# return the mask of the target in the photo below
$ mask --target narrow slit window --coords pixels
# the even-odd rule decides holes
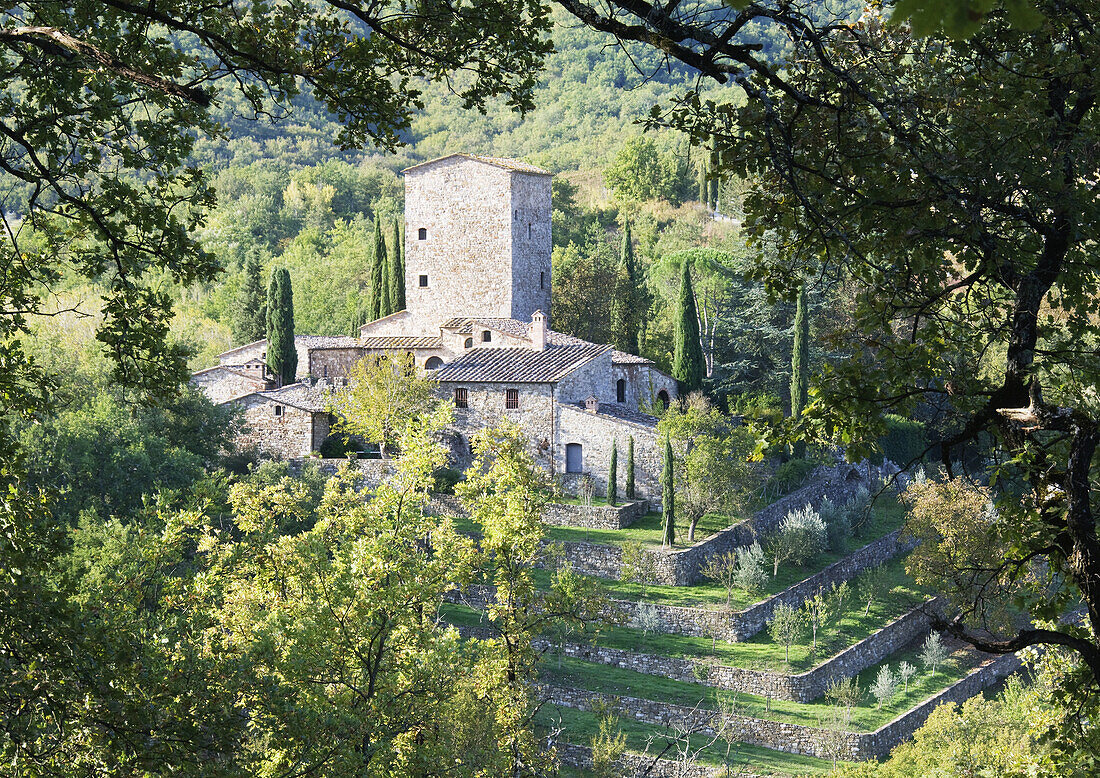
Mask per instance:
[[[468,408],[468,390],[465,388],[455,388],[455,395],[454,399],[456,408],[463,409]]]
[[[545,289],[545,272],[543,271],[544,272],[540,272],[540,289]]]
[[[506,389],[505,396],[505,409],[514,410],[519,408],[519,396],[518,389]]]

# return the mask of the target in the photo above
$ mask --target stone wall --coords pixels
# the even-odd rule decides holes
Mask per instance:
[[[644,775],[648,778],[713,778],[727,775],[725,768],[715,768],[693,762],[686,763],[674,761],[670,759],[658,759],[654,756],[625,752],[616,763],[619,774],[625,776]],[[593,765],[591,748],[566,742],[556,742],[553,747],[561,764],[586,770],[592,769]]]
[[[349,348],[329,348],[311,349],[307,351],[308,363],[304,372],[316,378],[343,378],[349,375],[351,368],[367,354],[367,349],[356,347]]]
[[[534,176],[511,172],[498,166],[458,155],[447,157],[406,171],[405,182],[406,261],[406,301],[413,325],[423,334],[436,335],[440,324],[451,318],[469,316],[472,311],[483,317],[519,318],[528,321],[534,305],[549,311],[550,243],[549,176]],[[513,304],[514,286],[523,284],[529,291]],[[539,272],[546,273],[546,289],[539,290]],[[523,237],[522,245],[513,240],[516,229]],[[428,285],[420,287],[420,275],[427,275]],[[532,237],[527,240],[527,223],[532,224]],[[420,239],[420,229],[425,229],[425,239]],[[522,229],[518,226],[523,208]]]
[[[596,482],[597,495],[606,495],[609,472],[611,441],[615,439],[618,449],[618,493],[625,498],[625,484],[628,440],[632,435],[635,440],[635,474],[636,496],[647,500],[657,508],[661,503],[660,477],[663,465],[662,453],[655,426],[632,422],[604,412],[591,413],[576,405],[557,403],[555,417],[557,436],[555,472],[562,474],[564,489],[575,494],[577,476],[565,474],[565,455],[567,443],[578,443],[582,445],[584,473],[592,476]],[[612,383],[610,397],[614,397]]]
[[[649,511],[648,501],[639,500],[616,506],[597,505],[589,506],[574,505],[562,503],[549,503],[541,516],[544,523],[555,526],[582,527],[597,529],[620,529],[630,526]]]
[[[829,468],[821,467],[812,475],[808,484],[756,513],[752,518],[727,528],[689,547],[663,552],[658,557],[659,581],[667,585],[690,585],[702,579],[700,572],[710,558],[749,544],[773,531],[791,511],[809,504],[816,508],[827,497],[835,504],[842,505],[861,486],[867,487],[874,479],[891,476],[897,469],[888,464],[884,467],[841,465]]]
[[[847,760],[861,760],[882,758],[923,724],[934,709],[942,704],[958,704],[1018,671],[1022,664],[1014,654],[989,660],[966,677],[875,731],[870,733],[847,732],[744,716],[732,716],[727,720],[737,741],[785,752],[828,758],[836,757]],[[675,721],[681,726],[690,726],[703,732],[713,733],[721,725],[716,711],[682,706],[630,697],[612,697],[587,691],[553,686],[540,687],[542,695],[553,704],[580,710],[592,710],[593,701],[615,702],[622,714],[637,721],[663,726]]]
[[[716,688],[742,692],[768,698],[806,703],[822,697],[831,681],[852,677],[868,667],[875,665],[928,632],[928,604],[917,607],[872,635],[817,666],[801,674],[786,674],[769,670],[758,670],[727,666],[709,662],[641,653],[591,644],[565,643],[559,648],[564,656],[689,683],[698,683]],[[459,632],[465,637],[489,637],[488,629],[461,627]],[[539,639],[534,643],[539,650],[556,654],[559,647],[551,641]]]
[[[529,443],[529,447],[537,462],[548,469],[551,465],[551,444],[554,434],[554,405],[551,386],[547,384],[448,382],[440,384],[440,392],[453,403],[456,389],[466,388],[468,408],[455,410],[454,429],[467,438],[476,432],[504,421],[520,425]],[[508,389],[518,390],[518,409],[505,409],[505,396]]]
[[[324,430],[321,439],[327,436],[327,414],[317,414],[256,395],[251,395],[233,401],[243,412],[244,423],[235,443],[240,450],[255,449],[268,456],[283,459],[308,456],[314,448],[315,430],[314,417],[323,417]],[[282,409],[281,415],[275,416],[276,405]]]

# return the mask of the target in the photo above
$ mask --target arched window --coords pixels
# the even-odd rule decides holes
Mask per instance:
[[[431,356],[425,363],[425,370],[434,370],[440,368],[444,364],[443,360],[437,356]]]
[[[657,398],[659,403],[660,403],[662,410],[667,410],[669,406],[670,402],[670,398],[669,393],[663,389],[658,392]]]
[[[566,445],[566,473],[583,473],[583,456],[582,445],[578,443],[570,443]]]
[[[464,348],[468,349],[473,347],[474,343],[472,338],[466,338],[464,344]]]
[[[488,329],[482,332],[481,341],[486,343],[491,342],[491,333]]]
[[[616,401],[619,403],[625,403],[626,399],[626,383],[625,379],[618,379],[616,383]]]
[[[418,240],[427,240],[427,228],[418,228]]]

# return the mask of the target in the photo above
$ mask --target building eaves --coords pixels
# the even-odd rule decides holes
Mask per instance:
[[[360,339],[359,343],[363,348],[382,350],[420,349],[442,348],[442,338],[438,336],[369,336]]]
[[[538,175],[553,175],[551,171],[519,160],[485,156],[462,152],[458,152],[438,157],[406,168],[401,172],[406,173],[455,157],[469,159],[510,171],[515,172]]]
[[[468,352],[456,360],[437,369],[432,376],[438,382],[507,383],[555,383],[586,363],[608,351],[611,347],[592,344],[578,346],[552,346],[542,351],[522,348],[480,348]]]

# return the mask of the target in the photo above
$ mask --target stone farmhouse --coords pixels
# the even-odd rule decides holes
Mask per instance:
[[[619,480],[624,481],[628,437],[635,438],[636,484],[640,495],[659,500],[660,451],[655,418],[640,411],[646,403],[667,403],[677,396],[676,380],[656,369],[652,361],[552,330],[551,225],[551,172],[511,160],[456,153],[405,169],[406,309],[364,325],[356,337],[297,336],[298,372],[295,384],[277,388],[264,368],[266,341],[247,344],[219,355],[219,365],[195,373],[192,380],[216,403],[234,403],[243,409],[247,429],[240,442],[277,458],[298,458],[314,453],[329,434],[332,420],[326,410],[326,394],[346,382],[350,366],[367,355],[406,352],[439,382],[439,391],[456,405],[455,454],[460,461],[467,455],[469,434],[507,419],[524,429],[537,460],[569,487],[584,472],[595,478],[601,494],[606,487],[612,439],[620,446]]]

